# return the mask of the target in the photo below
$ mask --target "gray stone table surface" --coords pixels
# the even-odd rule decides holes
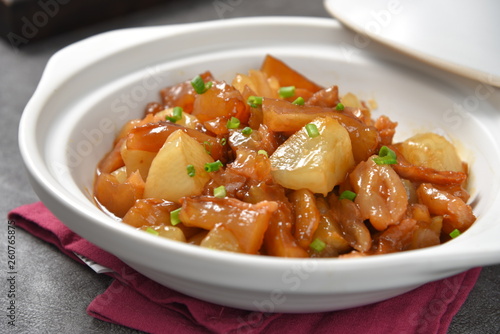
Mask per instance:
[[[62,33],[49,39],[34,43],[29,43],[21,49],[15,49],[6,41],[0,41],[0,151],[0,186],[2,197],[0,208],[4,224],[0,231],[1,256],[0,323],[0,333],[138,333],[131,329],[94,319],[86,314],[87,305],[110,284],[110,278],[100,275],[66,257],[54,248],[18,228],[16,233],[17,287],[16,303],[17,309],[16,328],[7,327],[7,285],[6,281],[7,265],[7,212],[18,206],[38,201],[28,182],[19,153],[17,144],[18,124],[25,105],[36,88],[48,59],[57,51],[67,45],[97,33],[119,28],[172,24],[250,16],[277,15],[328,17],[321,1],[280,0],[272,1],[228,0],[208,1],[185,0],[181,1],[167,1],[162,5],[73,31]],[[462,308],[454,318],[448,333],[500,333],[500,265],[483,268],[479,280]],[[216,2],[227,4],[222,11],[214,6]]]

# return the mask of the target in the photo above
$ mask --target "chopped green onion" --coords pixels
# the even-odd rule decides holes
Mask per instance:
[[[182,117],[183,110],[182,107],[177,107],[179,106],[175,107],[174,106],[172,113],[174,118],[179,119],[179,121]]]
[[[198,76],[197,76],[191,80],[191,84],[194,89],[196,93],[201,94],[205,93],[206,91],[212,87],[212,81],[205,83],[199,74]]]
[[[193,177],[195,176],[195,169],[193,165],[192,164],[188,164],[190,165],[187,165],[187,172],[188,176]]]
[[[166,116],[166,119],[174,123],[175,123],[183,118],[182,117],[183,109],[180,107],[174,107],[172,112],[172,116]]]
[[[294,103],[292,104],[299,105],[304,105],[305,103],[305,102],[304,98],[300,97],[299,97],[291,103]]]
[[[219,142],[220,142],[220,144],[224,146],[227,142],[227,140],[224,136],[223,138],[221,138]]]
[[[353,201],[355,199],[356,195],[357,194],[353,192],[348,190],[346,190],[342,192],[339,197],[339,200],[346,199]]]
[[[243,128],[241,131],[242,134],[246,136],[250,135],[253,131],[252,128],[251,128],[247,126],[248,127]]]
[[[196,93],[201,94],[205,92],[205,84],[203,80],[200,75],[198,75],[191,80],[191,84]]]
[[[240,121],[239,119],[235,117],[231,117],[231,119],[229,119],[226,125],[227,128],[230,129],[237,129],[240,125]]]
[[[325,242],[317,238],[310,243],[309,247],[316,251],[316,252],[320,252],[324,250],[326,246]]]
[[[451,238],[455,238],[457,237],[462,233],[457,229],[454,230],[449,234]]]
[[[214,172],[219,170],[223,165],[221,161],[219,160],[216,161],[211,163],[206,163],[204,167],[205,171],[208,172]]]
[[[319,136],[319,131],[316,125],[312,123],[310,123],[306,125],[305,128],[309,137],[313,138]]]
[[[147,227],[145,231],[151,234],[155,235],[159,235],[159,232],[154,229],[150,227]]]
[[[338,103],[335,108],[335,109],[339,111],[343,111],[344,109],[344,105],[342,103]]]
[[[170,212],[170,221],[171,225],[175,226],[181,222],[179,216],[181,209],[182,208],[179,208]]]
[[[395,152],[386,146],[382,146],[379,151],[379,156],[385,157],[386,156],[390,156],[394,158],[396,158],[396,156]]]
[[[265,156],[268,157],[268,155],[267,151],[263,150],[258,150],[258,152],[257,153]]]
[[[386,164],[397,164],[397,157],[395,152],[386,146],[382,146],[379,151],[378,157],[374,157],[373,159],[375,163],[379,165]]]
[[[247,100],[247,104],[251,106],[252,108],[256,108],[260,105],[262,105],[263,99],[262,97],[256,96],[249,96]]]
[[[281,87],[278,92],[280,97],[282,98],[286,98],[293,97],[295,94],[295,86],[288,86],[286,87]]]
[[[224,185],[222,185],[214,189],[214,197],[221,198],[222,198],[226,197],[227,193],[226,194],[226,189]]]

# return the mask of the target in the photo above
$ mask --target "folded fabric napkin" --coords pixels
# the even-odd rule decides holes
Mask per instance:
[[[162,286],[138,273],[117,258],[75,234],[56,218],[50,212],[40,201],[14,209],[9,214],[9,218],[18,226],[39,238],[55,245],[65,254],[77,261],[82,262],[77,253],[113,271],[106,274],[116,278],[104,293],[96,297],[87,308],[88,314],[99,319],[150,333],[272,333],[276,332],[289,333],[369,333],[373,334],[402,333],[446,333],[452,319],[464,302],[479,276],[480,267],[446,279],[426,284],[403,295],[374,304],[340,311],[308,314],[292,314],[251,312],[217,305],[190,297]]]

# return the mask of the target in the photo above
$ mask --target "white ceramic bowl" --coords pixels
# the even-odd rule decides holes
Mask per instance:
[[[499,144],[500,112],[499,93],[486,83],[473,82],[426,66],[365,40],[342,28],[335,20],[304,18],[268,17],[229,20],[183,25],[130,29],[110,32],[81,41],[58,52],[49,62],[38,87],[24,112],[20,127],[20,148],[35,191],[48,208],[75,232],[118,257],[140,272],[166,286],[201,299],[229,306],[260,311],[289,312],[309,312],[341,309],[376,302],[408,291],[428,282],[456,274],[470,268],[500,262],[500,203]],[[142,115],[145,104],[158,99],[160,88],[192,77],[205,70],[211,70],[216,77],[229,80],[236,73],[259,67],[266,53],[274,54],[322,85],[338,84],[342,92],[352,91],[365,99],[376,98],[380,110],[377,114],[386,114],[399,122],[398,132],[401,139],[421,130],[438,131],[459,142],[463,158],[470,162],[473,206],[479,220],[465,233],[445,245],[402,253],[353,259],[287,259],[236,254],[210,250],[155,237],[113,220],[93,204],[91,192],[96,164],[109,149],[118,129],[127,120]]]

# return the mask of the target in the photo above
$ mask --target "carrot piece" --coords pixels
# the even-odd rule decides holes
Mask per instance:
[[[133,128],[128,135],[126,144],[128,149],[133,150],[141,150],[151,152],[158,152],[165,142],[170,134],[180,129],[202,144],[212,157],[215,160],[220,160],[225,163],[227,159],[226,154],[227,148],[220,144],[219,140],[215,137],[203,133],[197,130],[187,128],[165,121],[146,124],[145,125]]]
[[[461,232],[463,232],[469,228],[476,219],[471,207],[468,205],[460,198],[438,189],[431,184],[427,183],[422,183],[417,189],[417,193],[420,203],[421,203],[427,206],[431,215],[436,215],[443,216],[443,224],[442,229],[445,234],[448,234],[457,229]]]
[[[203,228],[210,231],[218,225],[222,225],[234,234],[240,245],[243,252],[250,254],[256,254],[261,247],[265,233],[268,227],[270,218],[272,214],[277,208],[277,202],[264,201],[256,204],[243,202],[234,198],[217,198],[209,196],[201,196],[197,197],[186,197],[181,200],[182,208],[179,215],[181,222],[186,226]]]
[[[95,184],[94,195],[97,201],[109,211],[118,217],[122,218],[133,205],[137,199],[142,198],[144,190],[144,182],[138,170],[130,175],[124,183],[120,183],[114,175],[106,173],[98,175]]]
[[[221,117],[225,117],[229,118],[234,117],[238,118],[242,124],[247,124],[250,115],[249,109],[240,92],[232,86],[222,81],[214,81],[212,87],[202,94],[197,94],[194,101],[192,115],[196,116],[201,123]]]
[[[124,142],[125,138],[120,139],[122,140],[117,141],[112,150],[98,163],[97,170],[97,174],[106,173],[110,173],[121,167],[125,165],[121,155],[121,149]]]
[[[135,203],[123,218],[123,222],[134,227],[151,226],[155,226],[167,223],[170,225],[170,212],[178,208],[180,206],[173,202],[160,199],[150,198],[145,199],[138,199]]]
[[[303,249],[307,250],[313,239],[314,234],[320,222],[320,214],[316,204],[315,196],[310,190],[304,189],[300,189],[292,192],[289,196],[289,198],[294,208],[295,220],[295,228],[294,235],[300,245]]]
[[[194,102],[197,95],[191,84],[191,80],[188,80],[181,83],[171,86],[164,88],[160,92],[162,98],[163,106],[166,108],[180,107],[183,108],[183,112],[190,113],[194,110],[193,109]],[[208,70],[200,75],[205,82],[213,80],[212,74]]]
[[[273,215],[269,223],[269,226],[266,232],[264,240],[265,250],[267,255],[282,257],[297,258],[305,258],[310,256],[298,243],[292,233],[293,221],[293,215],[289,207],[282,202],[278,202],[278,210]]]
[[[273,77],[277,78],[281,86],[294,86],[297,88],[302,88],[314,93],[322,89],[322,87],[318,85],[287,65],[282,61],[270,55],[267,55],[261,67],[261,71],[265,72],[268,77]]]

